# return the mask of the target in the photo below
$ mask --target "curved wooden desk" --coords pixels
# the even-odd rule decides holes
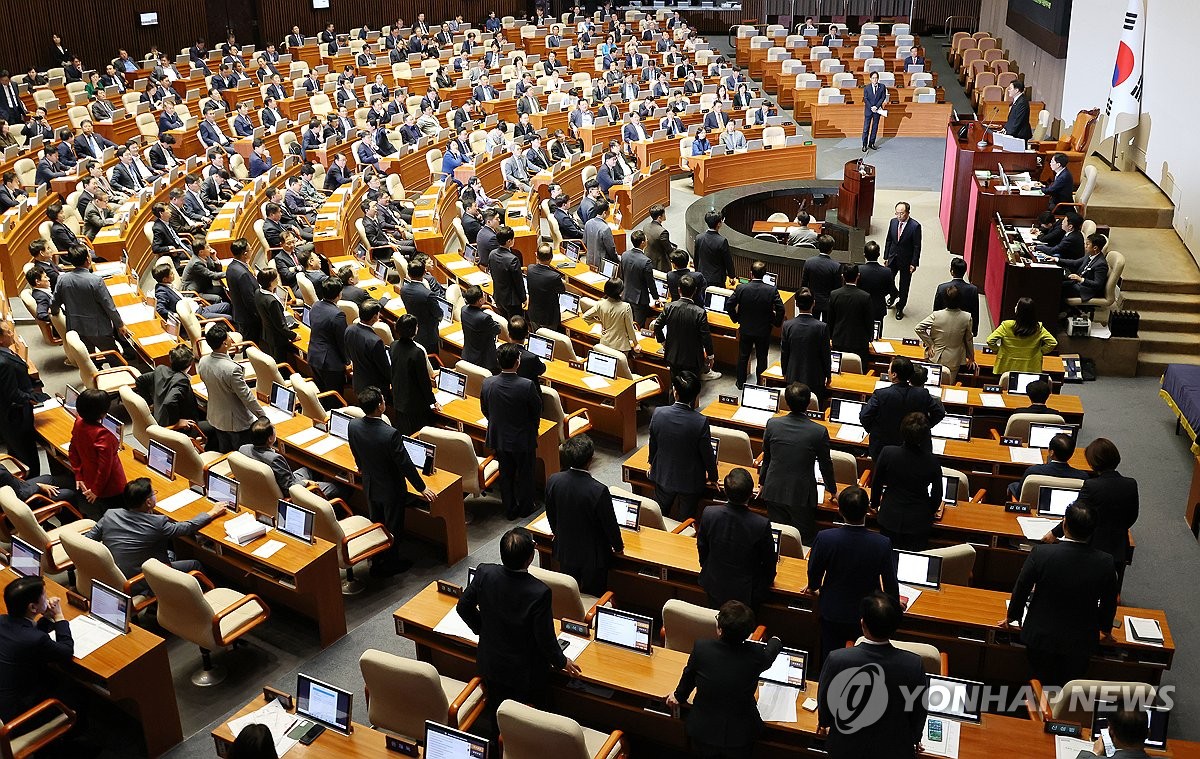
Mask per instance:
[[[816,178],[816,145],[809,144],[736,153],[717,156],[693,156],[686,159],[694,175],[694,191],[696,195],[703,196],[720,190],[768,181],[812,179]]]

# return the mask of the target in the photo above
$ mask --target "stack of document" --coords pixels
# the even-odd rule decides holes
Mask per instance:
[[[76,659],[82,659],[121,634],[113,628],[86,615],[82,615],[70,620],[69,624],[74,642],[74,650],[73,654]]]
[[[228,726],[235,739],[245,727],[251,724],[258,723],[267,726],[270,731],[274,744],[276,755],[281,757],[299,742],[294,739],[288,738],[286,734],[297,721],[295,717],[282,707],[279,701],[273,700],[266,705],[242,717],[229,721]]]
[[[1161,627],[1155,619],[1125,616],[1125,633],[1128,640],[1142,644],[1162,647],[1165,641]]]
[[[226,521],[224,525],[226,536],[230,541],[240,545],[244,545],[266,534],[267,527],[256,520],[255,515],[250,512],[246,512]]]
[[[456,608],[452,608],[434,628],[433,632],[454,636],[478,644],[479,638],[466,624],[459,615]]]
[[[1025,537],[1032,540],[1040,540],[1048,532],[1057,526],[1061,520],[1055,519],[1049,519],[1034,517],[1018,517],[1017,520],[1022,530]]]
[[[791,723],[796,722],[797,718],[796,700],[801,690],[796,687],[770,682],[760,681],[757,697],[757,706],[761,719],[765,722],[776,722]]]
[[[966,390],[954,388],[944,388],[942,391],[942,398],[946,403],[959,404],[967,404],[969,396]]]
[[[839,428],[835,435],[835,439],[855,443],[861,443],[866,437],[866,430],[862,427],[843,424]]]
[[[1044,463],[1042,449],[1017,447],[1009,447],[1010,454],[1010,458],[1013,463],[1021,463],[1035,465]]]

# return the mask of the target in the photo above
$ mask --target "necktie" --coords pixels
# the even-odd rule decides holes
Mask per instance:
[[[898,238],[902,236],[905,226],[906,222],[900,222],[898,226],[897,237]]]
[[[89,136],[90,149],[93,158],[99,159],[101,156],[101,151],[97,142],[94,136]]]

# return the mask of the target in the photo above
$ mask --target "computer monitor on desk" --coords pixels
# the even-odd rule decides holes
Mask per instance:
[[[296,710],[298,714],[326,727],[347,735],[351,733],[352,697],[351,693],[315,679],[303,673],[297,673],[297,691]]]
[[[489,740],[427,720],[425,724],[424,749],[424,756],[441,759],[488,759]]]
[[[41,565],[43,552],[20,538],[13,535],[11,539],[11,550],[9,564],[11,569],[20,577],[41,576]]]
[[[1077,439],[1079,429],[1078,425],[1039,423],[1030,423],[1028,442],[1028,448],[1048,449],[1051,439],[1058,434],[1064,434],[1070,436],[1073,445]]]
[[[528,350],[540,359],[544,361],[552,361],[553,357],[555,344],[554,340],[538,335],[534,334],[528,336]]]
[[[348,432],[349,424],[352,418],[350,415],[342,411],[336,409],[331,411],[329,421],[329,434],[344,440],[348,440]]]
[[[653,620],[649,617],[602,606],[597,608],[595,619],[595,641],[616,646],[640,653],[651,654],[651,632],[653,628]]]

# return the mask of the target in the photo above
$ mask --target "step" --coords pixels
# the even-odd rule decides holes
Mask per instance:
[[[1141,351],[1167,351],[1184,355],[1193,355],[1200,359],[1200,340],[1197,340],[1194,334],[1165,331],[1139,329],[1138,337],[1141,341]]]
[[[1138,310],[1140,315],[1140,331],[1190,333],[1194,335],[1200,332],[1200,314],[1185,315],[1181,318],[1180,313],[1150,311],[1133,308],[1126,303],[1121,307],[1125,310]],[[1199,338],[1193,336],[1193,339],[1200,340]]]
[[[1141,279],[1127,274],[1122,276],[1122,293],[1172,294],[1181,294],[1200,295],[1200,281],[1182,280],[1167,281],[1163,280],[1153,280]]]
[[[1161,376],[1169,364],[1181,364],[1200,365],[1200,356],[1181,354],[1170,352],[1147,351],[1143,349],[1139,352],[1137,375],[1142,376]]]
[[[1200,294],[1186,293],[1168,293],[1151,291],[1133,290],[1127,281],[1122,289],[1123,299],[1123,308],[1142,311],[1144,313],[1152,311],[1163,312],[1200,314]]]
[[[1119,205],[1107,205],[1093,201],[1088,204],[1086,216],[1100,226],[1159,229],[1172,229],[1174,214],[1174,207],[1134,207]]]

